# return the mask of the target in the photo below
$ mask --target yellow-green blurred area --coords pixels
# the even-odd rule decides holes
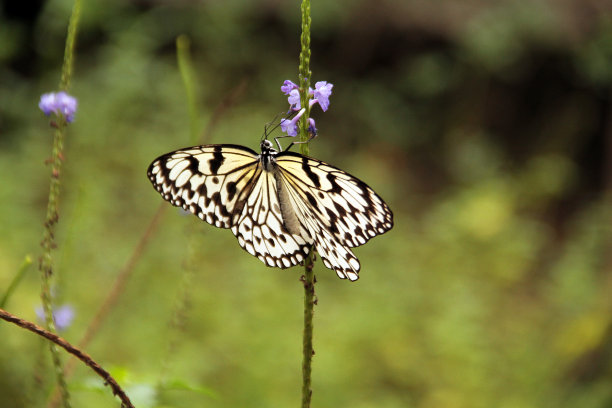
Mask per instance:
[[[507,408],[595,408],[612,406],[612,265],[610,188],[612,184],[612,3],[606,0],[312,1],[312,80],[334,83],[329,112],[312,109],[320,136],[310,143],[310,154],[364,179],[393,209],[395,228],[354,251],[362,263],[359,282],[343,281],[317,261],[312,407]],[[188,101],[176,58],[176,38],[183,34],[190,39],[199,142],[241,144],[257,150],[265,125],[289,107],[279,88],[285,79],[297,80],[300,26],[299,1],[121,1],[83,0],[71,93],[78,98],[79,110],[66,135],[53,277],[55,306],[72,305],[76,318],[60,335],[77,345],[109,295],[117,296],[85,351],[117,378],[137,407],[292,407],[300,405],[303,301],[302,268],[271,269],[241,249],[230,231],[215,228],[165,203],[146,178],[146,168],[156,156],[193,144]],[[9,287],[27,254],[35,260],[5,305],[6,310],[34,322],[40,301],[40,276],[37,267],[49,188],[53,130],[37,106],[41,93],[55,90],[59,81],[71,1],[3,1],[0,28],[0,296]],[[5,322],[0,323],[0,407],[45,407],[54,398],[54,378],[47,344],[31,333]],[[73,407],[107,407],[120,405],[91,369],[78,362],[68,381]],[[126,271],[125,285],[113,290],[121,271]],[[160,206],[164,208],[158,223],[152,221]]]

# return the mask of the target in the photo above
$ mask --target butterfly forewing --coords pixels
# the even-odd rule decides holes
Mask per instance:
[[[245,199],[245,192],[257,176],[257,168],[259,163],[257,154],[250,149],[238,146],[228,145],[208,145],[180,150],[161,156],[150,165],[148,172],[149,178],[162,197],[173,204],[191,212],[203,220],[215,226],[223,228],[230,228],[233,224],[232,218]]]
[[[356,247],[364,244],[370,239],[391,229],[393,225],[393,218],[391,210],[377,194],[362,181],[340,169],[315,159],[309,158],[293,153],[287,152],[279,155],[277,162],[282,173],[287,180],[300,195],[308,203],[323,225],[326,225],[339,242],[350,247]]]

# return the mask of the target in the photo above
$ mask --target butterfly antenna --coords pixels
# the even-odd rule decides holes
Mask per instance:
[[[280,126],[280,120],[277,124],[276,122],[280,115],[281,116],[286,114],[281,112],[274,117],[273,120],[265,124],[264,129],[264,133],[260,141],[268,138],[269,135]]]
[[[261,139],[262,140],[267,139],[270,134],[280,127],[280,125],[283,119],[290,119],[294,117],[299,111],[290,110],[286,113],[282,112],[276,115],[272,121],[267,123],[264,128],[264,134]],[[276,137],[274,139],[279,149],[279,151],[283,151],[278,139],[286,137],[293,137],[288,135]],[[278,116],[284,116],[282,119],[277,122]]]

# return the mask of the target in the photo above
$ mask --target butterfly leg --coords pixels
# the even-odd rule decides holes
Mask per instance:
[[[307,140],[305,141],[295,141],[289,144],[286,149],[282,151],[287,151],[294,145],[299,144],[308,143],[312,140],[317,137],[316,133],[309,132],[309,136]],[[283,136],[275,137],[275,140],[280,149],[283,150],[282,149],[279,142],[278,143],[278,139],[286,137],[292,137],[294,136],[285,135]]]

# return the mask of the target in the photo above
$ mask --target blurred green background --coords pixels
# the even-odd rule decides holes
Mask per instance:
[[[318,261],[313,373],[313,407],[518,408],[612,406],[612,270],[610,189],[612,185],[612,2],[603,0],[331,1],[312,1],[312,82],[326,79],[335,85],[328,113],[313,109],[320,136],[311,143],[311,155],[342,168],[368,182],[389,204],[395,213],[395,229],[355,250],[362,264],[359,282],[341,281]],[[300,404],[303,295],[300,269],[269,269],[241,249],[230,231],[216,229],[164,203],[159,223],[151,222],[162,201],[145,176],[147,166],[156,156],[191,144],[188,106],[176,59],[175,38],[183,33],[191,39],[200,132],[208,143],[236,143],[257,149],[264,125],[289,106],[279,89],[284,79],[297,80],[300,26],[299,1],[118,1],[84,0],[71,93],[79,99],[79,110],[66,138],[54,293],[57,305],[71,304],[76,319],[61,335],[77,345],[110,292],[118,298],[85,350],[116,376],[138,407],[288,407]],[[8,287],[27,253],[35,259],[5,309],[35,322],[41,281],[36,266],[48,193],[52,132],[37,105],[40,95],[58,86],[70,0],[3,2],[0,18],[0,261],[0,294]],[[0,406],[5,407],[47,406],[54,384],[47,345],[31,333],[0,322]],[[74,406],[98,407],[119,406],[101,380],[80,363],[68,381]],[[112,292],[122,270],[126,286]],[[149,241],[132,256],[144,236]]]

